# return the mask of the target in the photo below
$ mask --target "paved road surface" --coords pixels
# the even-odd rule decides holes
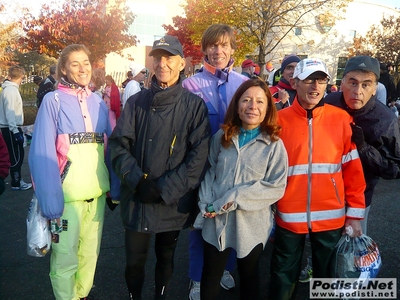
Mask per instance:
[[[47,300],[54,299],[48,275],[50,254],[43,258],[36,258],[26,255],[26,230],[25,219],[32,191],[11,191],[10,185],[10,178],[6,178],[7,188],[5,193],[0,196],[0,239],[1,243],[0,254],[0,285],[0,300],[9,300],[13,299],[26,300],[34,299]],[[400,252],[400,181],[382,181],[377,186],[370,214],[369,225],[369,234],[378,244],[381,250],[383,265],[378,277],[385,278],[398,278],[398,298],[400,298],[400,266],[399,262]],[[119,207],[113,213],[107,208],[102,244],[95,280],[95,285],[91,292],[96,300],[121,300],[128,299],[124,278],[124,266],[125,256],[124,251],[123,230],[119,215]],[[188,260],[188,230],[181,231],[175,258],[175,268],[168,299],[173,300],[188,300],[188,285],[189,281],[187,276]],[[269,279],[269,262],[272,245],[268,244],[262,256],[260,263],[260,270],[262,281],[260,287],[263,296],[266,296]],[[152,299],[153,285],[154,254],[152,253],[147,264],[147,275],[144,290],[143,299]],[[234,300],[239,299],[237,289],[232,291],[225,291],[221,289],[220,300]],[[308,299],[308,284],[301,284],[297,299]],[[23,168],[23,178],[29,182],[29,167],[25,161]],[[235,271],[233,274],[238,283],[238,276]],[[29,151],[29,145],[25,150]]]

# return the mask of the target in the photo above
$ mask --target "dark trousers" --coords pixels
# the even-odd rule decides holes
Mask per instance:
[[[301,264],[306,234],[298,234],[285,229],[277,225],[275,235],[274,247],[271,260],[271,278],[269,290],[268,299],[277,299],[281,300],[290,299],[295,299],[297,288],[298,280],[301,270]],[[330,266],[331,261],[335,247],[341,236],[342,229],[337,229],[321,232],[309,232],[309,236],[312,250],[313,277],[318,278],[327,278],[331,277]]]
[[[16,187],[20,187],[21,173],[21,168],[23,163],[24,157],[24,152],[23,143],[16,143],[13,138],[13,133],[7,128],[1,128],[2,134],[4,139],[7,146],[8,151],[10,160],[10,166],[11,186]],[[17,129],[21,132],[23,131],[19,128]]]
[[[125,277],[129,292],[133,300],[140,299],[145,276],[145,265],[147,258],[152,235],[147,233],[143,233],[127,230],[125,232],[126,264]],[[172,231],[168,232],[158,233],[155,236],[155,251],[156,255],[155,278],[155,299],[165,299],[166,290],[170,282],[172,276],[174,264],[173,261],[175,249],[180,231]]]
[[[201,300],[210,300],[219,299],[218,295],[220,290],[220,280],[226,265],[229,255],[232,250],[231,248],[225,249],[224,251],[220,251],[214,246],[204,241],[204,262],[200,290]],[[258,267],[259,263],[259,259],[263,249],[262,244],[258,244],[245,258],[237,258],[237,263],[240,280],[240,299],[244,300],[251,299],[255,300],[259,298],[259,271]]]

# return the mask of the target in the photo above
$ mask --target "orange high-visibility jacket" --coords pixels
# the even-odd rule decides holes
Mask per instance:
[[[351,142],[351,126],[352,118],[342,109],[328,105],[324,105],[322,100],[313,110],[307,111],[301,107],[296,97],[292,106],[279,111],[279,123],[282,127],[281,138],[287,150],[289,161],[288,181],[285,193],[282,199],[277,202],[276,222],[279,226],[296,233],[308,233],[310,229],[315,232],[338,229],[344,225],[346,217],[357,219],[362,219],[364,215],[365,204],[364,191],[366,186],[361,163],[355,144]]]

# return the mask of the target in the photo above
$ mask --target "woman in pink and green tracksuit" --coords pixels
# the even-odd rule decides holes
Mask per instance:
[[[106,193],[110,190],[109,172],[105,163],[104,136],[111,134],[107,107],[102,99],[88,89],[91,78],[92,69],[89,59],[90,51],[83,45],[69,45],[62,52],[57,65],[58,86],[55,91],[48,93],[44,98],[37,116],[29,156],[29,162],[36,195],[45,217],[60,226],[62,231],[53,236],[52,250],[50,262],[50,277],[54,294],[57,300],[68,300],[85,299],[91,290],[100,246],[103,224]]]

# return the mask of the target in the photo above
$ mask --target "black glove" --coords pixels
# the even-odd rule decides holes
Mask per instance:
[[[354,124],[351,124],[352,131],[352,135],[351,140],[356,144],[357,148],[361,148],[365,143],[365,140],[362,128]]]
[[[0,177],[0,195],[4,192],[5,188],[5,184],[4,179]]]
[[[14,133],[13,136],[14,141],[18,144],[23,144],[24,142],[24,137],[22,132],[17,132],[19,133]]]
[[[111,211],[113,211],[119,204],[119,200],[114,200],[110,197],[106,197],[106,202]]]
[[[162,200],[160,193],[161,192],[159,188],[155,182],[151,180],[142,177],[136,187],[135,198],[136,198],[142,203],[154,203],[156,204],[161,202]]]

